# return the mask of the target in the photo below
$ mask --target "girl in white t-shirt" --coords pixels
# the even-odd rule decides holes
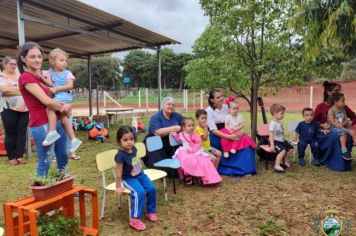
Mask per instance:
[[[225,118],[225,127],[220,131],[226,134],[230,134],[239,133],[241,136],[236,140],[232,140],[221,138],[221,144],[223,152],[223,156],[226,158],[230,157],[229,156],[229,152],[233,153],[232,154],[236,153],[237,150],[241,150],[247,147],[251,146],[252,148],[256,148],[256,143],[249,137],[245,134],[243,132],[244,127],[242,115],[238,113],[239,108],[239,104],[235,101],[230,101],[228,105],[229,107],[229,113]]]
[[[284,139],[284,130],[281,121],[283,118],[285,110],[285,107],[279,104],[273,104],[270,109],[271,115],[272,113],[273,118],[269,126],[269,135],[270,147],[270,151],[278,153],[277,154],[274,167],[274,171],[278,173],[284,173],[286,168],[290,167],[289,161],[289,157],[293,151],[293,147],[288,141]],[[281,165],[283,159],[284,161],[284,169]]]

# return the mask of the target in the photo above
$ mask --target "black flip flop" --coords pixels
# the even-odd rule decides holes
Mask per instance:
[[[285,173],[285,170],[281,170],[274,168],[273,167],[274,172],[279,173]]]

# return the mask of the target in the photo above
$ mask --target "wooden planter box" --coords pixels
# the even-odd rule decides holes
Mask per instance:
[[[74,176],[70,176],[70,177],[64,179],[52,185],[46,186],[35,186],[31,185],[30,188],[32,191],[34,197],[37,201],[41,201],[46,200],[54,196],[67,191],[71,189],[73,185],[74,180]]]

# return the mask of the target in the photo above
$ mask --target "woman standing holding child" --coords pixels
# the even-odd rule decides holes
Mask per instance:
[[[70,109],[70,104],[62,104],[51,98],[49,89],[43,84],[41,79],[42,53],[42,49],[37,43],[31,42],[26,42],[19,50],[17,62],[19,70],[22,74],[19,79],[19,86],[26,105],[29,111],[30,117],[29,124],[31,133],[36,145],[36,150],[38,162],[37,167],[37,175],[41,176],[47,174],[51,161],[52,153],[50,148],[54,146],[43,146],[42,144],[48,132],[48,120],[46,112],[46,109],[49,108],[64,115],[68,116]],[[67,165],[68,161],[67,144],[67,137],[60,121],[56,121],[56,129],[61,137],[55,142],[54,147],[57,163],[57,168],[62,171]]]

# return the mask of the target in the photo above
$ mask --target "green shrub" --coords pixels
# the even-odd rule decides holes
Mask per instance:
[[[39,236],[77,236],[81,235],[82,231],[80,227],[80,221],[78,217],[72,218],[67,218],[62,215],[57,215],[57,214],[53,216],[52,217],[45,214],[39,217],[37,221],[37,225],[38,225],[37,229],[38,233]]]
[[[33,186],[42,186],[51,185],[70,176],[68,172],[68,168],[66,167],[64,170],[60,171],[59,171],[55,168],[57,167],[51,166],[47,174],[47,175],[42,176],[38,176],[35,174],[33,178],[34,180]]]

